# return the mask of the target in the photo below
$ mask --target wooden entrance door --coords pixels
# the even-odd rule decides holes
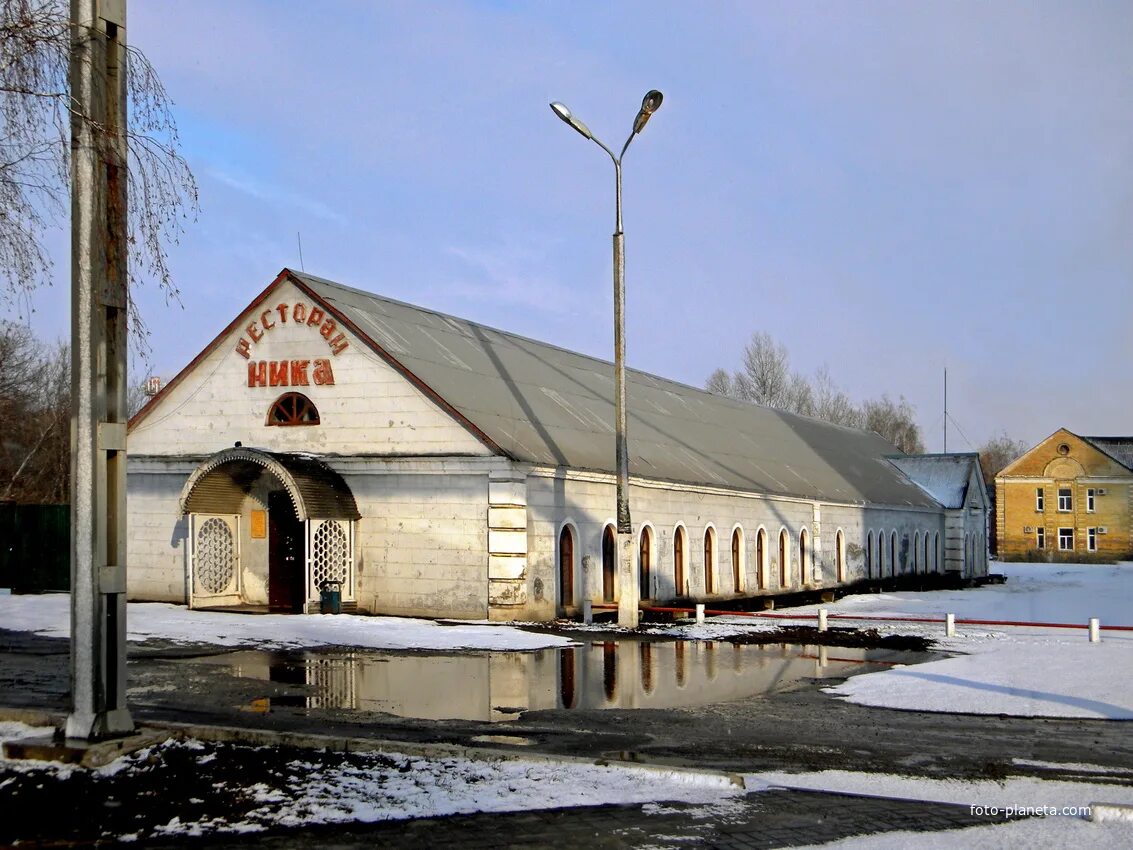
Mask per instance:
[[[607,526],[604,531],[602,545],[603,601],[610,602],[614,601],[615,593],[616,547],[616,541],[613,526]]]
[[[564,526],[560,534],[559,549],[560,577],[559,575],[560,599],[560,607],[574,606],[574,541],[572,529],[568,526]]]
[[[305,605],[306,591],[303,524],[296,516],[294,505],[288,493],[277,491],[269,494],[268,504],[269,526],[269,606],[274,610],[293,613],[302,613]]]

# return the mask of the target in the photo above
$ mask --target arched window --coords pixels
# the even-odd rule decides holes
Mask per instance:
[[[574,536],[570,526],[564,526],[561,531],[559,542],[559,565],[560,605],[564,607],[574,605]]]
[[[641,598],[652,598],[651,579],[651,565],[652,531],[650,527],[644,526],[641,531],[639,546],[639,593]]]
[[[320,424],[320,415],[314,403],[307,397],[299,393],[291,392],[282,395],[273,403],[268,413],[266,424],[270,426],[292,426],[315,425]]]
[[[925,573],[928,573],[930,568],[930,534],[926,530],[923,540],[923,569]]]
[[[877,578],[883,578],[885,573],[885,534],[883,530],[879,530],[877,534]]]
[[[766,572],[767,565],[766,540],[766,531],[760,528],[757,534],[756,555],[757,585],[760,590],[765,589],[767,581]]]
[[[939,532],[935,532],[933,540],[933,549],[934,571],[939,572],[941,571],[940,537]]]
[[[604,530],[602,541],[602,564],[603,586],[603,600],[611,603],[615,598],[616,544],[614,529],[613,525],[607,525]]]
[[[743,540],[741,529],[737,527],[733,531],[732,536],[731,547],[733,590],[736,595],[742,593],[742,562]]]
[[[914,541],[912,549],[911,557],[913,565],[913,572],[916,573],[920,571],[919,557],[920,547],[920,532],[916,531],[914,537]]]
[[[844,535],[842,531],[838,530],[836,537],[836,581],[840,583],[845,581],[845,546]]]
[[[706,594],[711,594],[715,593],[714,571],[715,551],[715,532],[712,527],[708,527],[705,531],[704,540],[704,581]]]
[[[895,576],[897,573],[897,535],[896,531],[892,531],[890,538],[890,551],[889,556],[890,574]]]
[[[867,531],[866,539],[867,545],[866,560],[867,574],[867,578],[873,577],[875,555],[874,548],[874,536],[872,531]]]
[[[799,536],[800,558],[800,587],[805,586],[808,581],[808,559],[809,555],[808,548],[808,534],[806,529],[802,529]]]
[[[788,536],[785,529],[780,531],[779,540],[779,581],[780,587],[788,587],[788,561],[789,549]]]
[[[675,595],[679,597],[686,595],[685,578],[685,530],[683,526],[679,526],[675,529],[673,546],[674,558],[674,575]]]

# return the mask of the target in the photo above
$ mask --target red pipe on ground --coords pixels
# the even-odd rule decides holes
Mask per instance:
[[[1088,624],[1072,623],[1059,623],[1024,621],[1008,621],[958,618],[954,621],[958,625],[973,625],[1085,629],[1089,628]],[[704,609],[705,616],[733,616],[774,619],[801,620],[817,620],[817,614],[802,613],[798,614]],[[944,624],[944,618],[928,618],[920,617],[835,614],[828,614],[828,619],[834,619],[872,622],[906,622]],[[695,615],[696,608],[649,606],[641,606],[640,611],[652,613],[678,613]],[[1101,631],[1133,631],[1133,626],[1119,625],[1099,625]],[[616,610],[618,606],[610,604],[598,604],[591,606],[595,609]]]

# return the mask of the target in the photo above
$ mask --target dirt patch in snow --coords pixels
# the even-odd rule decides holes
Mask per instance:
[[[935,642],[925,637],[906,635],[882,635],[875,629],[832,628],[820,633],[815,627],[801,626],[785,626],[771,631],[756,631],[720,639],[735,644],[772,644],[791,643],[795,644],[883,649],[905,651],[927,651],[933,647]]]

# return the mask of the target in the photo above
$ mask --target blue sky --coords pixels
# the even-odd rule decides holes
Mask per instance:
[[[625,160],[628,358],[632,366],[700,386],[715,366],[735,367],[752,332],[766,330],[788,345],[795,367],[809,374],[824,364],[851,396],[904,395],[915,405],[931,451],[941,449],[941,372],[948,366],[950,411],[974,446],[1001,430],[1033,444],[1062,425],[1085,434],[1133,434],[1129,365],[1133,360],[1133,5],[1126,2],[727,2],[703,3],[147,2],[131,3],[128,37],[158,68],[176,105],[187,156],[200,182],[202,211],[172,255],[184,306],[166,306],[152,286],[142,294],[157,372],[169,378],[286,265],[298,266],[297,232],[307,271],[605,358],[612,350],[610,259],[614,174],[606,155],[557,120],[546,104],[561,99],[612,147],[623,143],[644,92],[658,87],[666,100]],[[37,296],[34,323],[46,334],[66,332],[67,277],[61,273],[54,288]],[[950,428],[950,449],[969,446]]]

